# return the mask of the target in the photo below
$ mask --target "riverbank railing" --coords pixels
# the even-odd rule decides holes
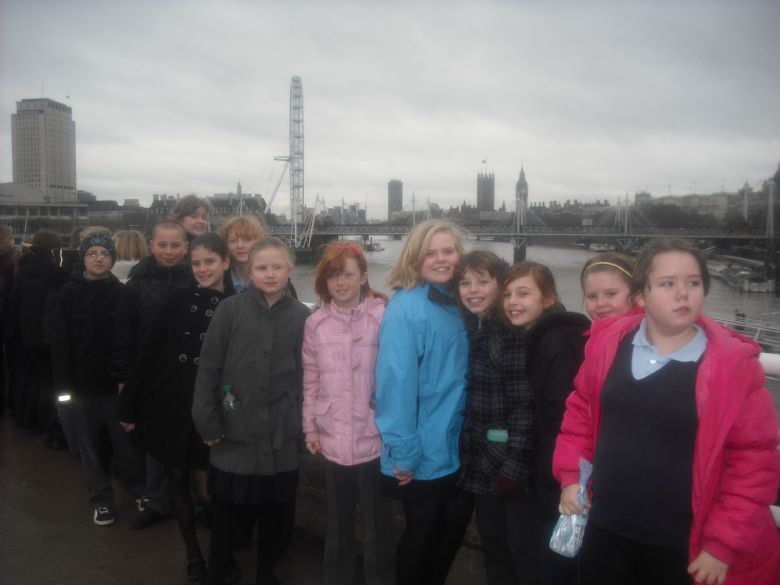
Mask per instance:
[[[761,345],[764,350],[760,359],[766,375],[775,378],[780,378],[780,326],[765,321],[749,319],[740,315],[717,314],[707,313],[716,321],[751,339]]]

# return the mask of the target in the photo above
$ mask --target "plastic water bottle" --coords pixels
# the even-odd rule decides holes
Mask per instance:
[[[232,391],[232,385],[225,385],[223,388],[224,394],[223,403],[223,409],[227,412],[236,410],[239,406],[239,401]]]

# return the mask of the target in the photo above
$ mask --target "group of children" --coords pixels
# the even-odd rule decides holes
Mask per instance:
[[[220,236],[206,232],[208,207],[195,203],[183,219],[158,223],[151,237],[151,256],[134,267],[124,289],[108,273],[116,254],[110,238],[99,232],[86,237],[80,248],[84,266],[60,295],[58,319],[69,335],[67,381],[91,425],[120,423],[129,434],[110,433],[121,476],[141,507],[136,526],[150,525],[173,509],[187,549],[186,583],[220,585],[237,581],[233,551],[251,517],[258,523],[256,583],[279,583],[272,568],[285,552],[292,533],[300,454],[304,450],[323,459],[328,504],[323,576],[327,584],[352,584],[356,568],[355,517],[358,504],[363,518],[363,569],[366,584],[444,584],[474,511],[489,583],[776,583],[780,575],[780,539],[768,513],[780,480],[776,419],[757,358],[759,347],[711,321],[700,312],[709,283],[706,264],[697,248],[679,240],[651,242],[634,262],[614,253],[591,258],[582,271],[584,306],[592,321],[561,306],[550,268],[531,261],[510,266],[490,251],[464,252],[464,236],[456,225],[436,220],[421,223],[409,234],[386,283],[395,291],[390,301],[369,287],[364,251],[354,243],[334,242],[325,249],[314,276],[319,306],[312,312],[296,300],[290,281],[294,258],[282,241],[265,236],[255,220],[243,217],[227,221]],[[580,457],[594,463],[588,526],[580,559],[557,556],[548,545],[558,515],[584,512],[576,496]],[[97,524],[113,522],[111,493],[94,439],[86,439],[81,451]],[[211,520],[208,565],[196,538],[192,491]],[[406,523],[396,546],[392,499],[400,501]],[[138,444],[144,447],[146,474],[139,474]]]

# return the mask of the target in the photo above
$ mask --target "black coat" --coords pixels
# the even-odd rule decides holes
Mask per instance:
[[[74,271],[71,281],[64,285],[59,294],[52,322],[51,334],[54,386],[56,390],[70,390],[77,395],[90,396],[116,392],[116,382],[110,377],[110,362],[115,320],[122,296],[122,284],[110,272],[107,278],[99,280],[87,280],[82,272]]]
[[[584,357],[584,347],[587,340],[586,334],[591,322],[582,314],[563,311],[553,311],[543,315],[529,332],[526,368],[534,396],[538,433],[535,449],[536,457],[534,468],[533,489],[544,521],[557,517],[561,487],[552,475],[552,456],[564,414],[566,400],[573,389],[573,382]]]
[[[157,315],[145,332],[129,374],[125,388],[120,396],[119,420],[135,422],[138,435],[145,449],[161,461],[183,468],[189,451],[190,462],[194,467],[205,468],[208,460],[207,451],[194,429],[191,413],[195,380],[202,345],[214,311],[226,294],[219,291],[192,286],[170,292],[158,310]]]
[[[15,270],[16,251],[12,249],[0,256],[0,327],[3,325],[10,314],[11,300],[14,282]]]
[[[185,264],[168,267],[160,266],[152,256],[148,256],[135,265],[129,275],[129,279],[125,286],[121,305],[117,317],[111,364],[113,378],[121,382],[126,381],[136,353],[139,349],[140,340],[144,338],[146,330],[150,327],[157,312],[167,294],[178,289],[187,289],[195,283],[189,266]]]
[[[33,245],[30,251],[19,258],[12,296],[11,309],[17,319],[23,345],[28,348],[42,348],[49,345],[49,333],[46,326],[47,320],[47,304],[53,310],[58,291],[68,281],[69,275],[57,265],[53,252]]]

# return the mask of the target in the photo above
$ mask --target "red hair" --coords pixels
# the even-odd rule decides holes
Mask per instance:
[[[354,258],[362,275],[367,273],[367,262],[362,247],[354,242],[333,242],[326,247],[317,266],[315,274],[315,291],[323,304],[330,302],[331,298],[327,285],[327,279],[344,272],[348,258]],[[361,287],[361,294],[363,298],[375,297],[387,301],[387,296],[371,289],[367,280]]]

